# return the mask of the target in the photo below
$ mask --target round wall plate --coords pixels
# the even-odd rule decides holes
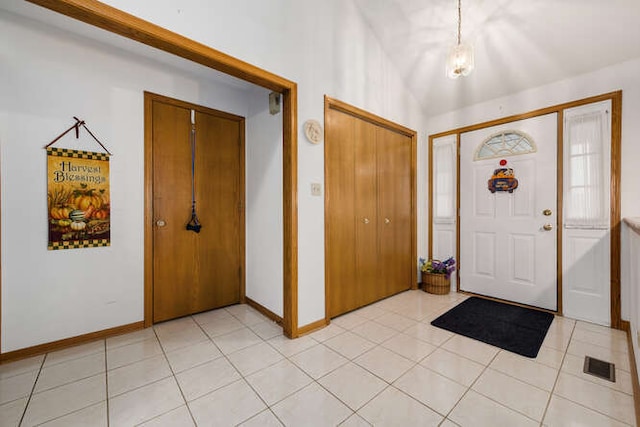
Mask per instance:
[[[316,120],[311,119],[304,122],[303,127],[304,133],[308,141],[313,144],[317,144],[321,142],[323,138],[323,129],[321,124]]]

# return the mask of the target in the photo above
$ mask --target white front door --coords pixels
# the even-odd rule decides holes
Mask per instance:
[[[460,289],[466,291],[551,310],[557,311],[557,160],[557,114],[546,115],[460,134]],[[516,146],[512,152],[499,152],[500,157],[474,160],[476,149],[492,135],[515,129],[529,136],[535,145],[537,151],[526,154],[513,154],[521,148]],[[517,188],[509,192],[513,184],[512,180],[495,180],[494,187],[499,191],[491,192],[488,181],[494,177],[509,177],[511,170],[518,183]],[[506,165],[501,165],[501,160],[506,160]]]

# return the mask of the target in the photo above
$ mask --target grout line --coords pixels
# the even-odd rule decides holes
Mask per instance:
[[[47,389],[37,393],[34,393],[37,382],[44,367],[46,356],[50,353],[46,353],[41,364],[41,366],[34,384],[26,406],[18,425],[19,427],[23,423],[26,412],[32,396],[39,393],[49,392],[66,385],[72,384],[76,382],[85,380],[89,378],[96,377],[102,373],[95,374],[85,377]],[[36,425],[42,425],[62,418],[81,411],[93,406],[96,406],[104,401],[99,401],[99,402],[68,412],[46,420]],[[90,357],[100,353],[93,353],[83,357]],[[79,360],[80,358],[70,360],[68,361]],[[108,411],[107,413],[107,423],[108,421]],[[56,366],[59,364],[54,364],[52,366]],[[106,362],[106,355],[105,357],[105,364]]]
[[[42,373],[43,367],[45,362],[48,355],[48,353],[47,352],[44,356],[37,374],[36,378],[34,382],[26,404],[18,424],[18,427],[21,427],[22,424],[26,415],[26,413],[29,407],[29,405],[33,396],[35,388],[41,373]]]
[[[562,372],[562,368],[567,358],[569,345],[572,341],[577,341],[598,347],[598,344],[593,344],[575,339],[574,335],[578,329],[578,323],[574,322],[570,330],[569,339],[563,351],[547,347],[556,352],[561,352],[562,356],[551,391],[544,390],[539,387],[505,372],[492,368],[491,365],[504,350],[498,349],[499,350],[491,359],[487,364],[480,363],[461,354],[455,353],[456,355],[472,362],[484,365],[481,371],[469,385],[462,384],[440,372],[421,364],[434,353],[439,350],[448,351],[444,346],[459,334],[453,334],[442,341],[437,345],[431,342],[415,337],[409,337],[419,342],[427,344],[435,349],[417,361],[408,358],[392,349],[382,347],[384,343],[396,337],[404,335],[409,336],[404,332],[409,328],[399,331],[384,324],[375,321],[389,314],[400,316],[413,321],[415,325],[430,325],[425,319],[434,318],[432,314],[435,308],[431,307],[427,310],[429,313],[424,319],[418,320],[404,316],[401,312],[393,311],[398,309],[402,304],[406,304],[408,300],[402,299],[397,305],[393,304],[394,310],[378,307],[382,314],[372,319],[367,317],[365,322],[349,329],[340,327],[343,331],[321,342],[316,339],[310,334],[309,336],[313,345],[309,347],[290,355],[285,355],[269,341],[280,335],[264,338],[253,331],[252,327],[260,324],[247,325],[238,317],[224,308],[221,310],[226,310],[227,314],[242,324],[242,328],[245,328],[255,334],[261,340],[250,346],[238,349],[229,354],[224,353],[216,343],[212,337],[208,335],[202,325],[191,316],[190,317],[193,322],[204,334],[206,338],[198,343],[211,342],[220,353],[220,355],[212,359],[188,368],[187,370],[192,369],[223,357],[232,366],[239,376],[239,379],[209,392],[197,398],[199,399],[230,385],[242,380],[264,404],[265,408],[241,422],[245,422],[255,418],[264,412],[268,410],[280,423],[285,424],[276,414],[272,408],[285,400],[316,383],[323,391],[327,393],[346,406],[351,413],[340,423],[355,415],[363,418],[368,424],[369,422],[357,412],[368,405],[391,387],[395,390],[399,392],[439,415],[444,416],[430,406],[395,386],[394,383],[399,379],[406,375],[409,371],[419,366],[445,378],[465,388],[464,392],[444,417],[441,423],[445,422],[454,410],[466,396],[472,388],[489,369],[493,369],[509,377],[528,385],[544,391],[549,394],[542,416],[541,421],[536,421],[540,426],[547,415],[551,401],[559,381],[559,377]],[[355,410],[337,396],[330,390],[322,385],[319,381],[346,366],[351,363],[374,377],[382,381],[383,386],[381,390],[375,393]],[[286,395],[269,406],[265,400],[252,385],[247,378],[284,361],[288,362],[310,379],[310,382]],[[357,359],[372,351],[377,348],[388,351],[395,355],[411,362],[411,366],[400,374],[397,378],[390,382],[380,377],[370,370],[356,362]],[[346,360],[346,362],[326,372],[321,376],[316,379],[310,376],[307,372],[294,362],[293,358],[317,346],[321,345],[326,349],[335,353]],[[278,353],[282,358],[266,366],[262,367],[258,370],[244,375],[231,361],[230,356],[238,352],[249,349],[265,343],[272,349]],[[347,331],[373,344],[372,347],[352,358],[349,358],[326,344],[329,340],[345,334]],[[380,343],[372,341],[368,338],[353,331],[353,329],[371,321],[374,325],[382,325],[393,330],[393,335],[387,339]],[[128,366],[162,354],[169,367],[171,374],[180,391],[185,405],[195,425],[195,420],[194,416],[177,379],[177,375],[170,363],[167,356],[167,352],[163,345],[157,330],[152,327],[153,335],[161,350],[161,353],[126,364],[120,367]],[[42,373],[49,354],[47,353],[42,360],[26,404],[19,422],[19,427],[23,424],[28,409],[35,392],[35,388]],[[107,425],[110,425],[109,402],[110,401],[109,392],[107,346],[106,340],[103,340],[105,359],[105,383],[106,389]],[[529,416],[477,391],[473,391],[496,404],[528,419],[534,420]],[[459,303],[459,300],[448,301],[436,310],[439,312],[446,312],[445,308],[449,309]],[[168,376],[147,384],[142,385],[126,392],[128,392],[165,380],[170,377]],[[628,393],[591,381],[592,384],[628,395]],[[154,419],[159,418],[166,414],[179,408],[177,407],[142,422],[147,422]],[[587,408],[604,416],[609,419],[619,421],[618,419],[591,408]],[[51,365],[55,366],[59,364],[73,361],[81,358],[80,356]],[[193,343],[179,348],[171,351],[178,351],[193,347]],[[586,406],[565,397],[559,396],[572,403],[584,407]],[[546,364],[531,360],[533,362],[552,369],[556,368]],[[128,345],[139,344],[147,339],[142,340],[126,344]],[[564,372],[567,374],[582,379],[579,375],[575,375],[570,372]],[[97,353],[92,353],[81,357],[89,357]],[[240,330],[240,329],[228,332],[229,335]],[[77,412],[86,408],[82,408],[71,413]],[[54,419],[69,415],[65,414]],[[257,315],[264,317],[261,313],[257,313]],[[119,346],[115,348],[122,348],[126,346]],[[248,321],[253,322],[253,317]],[[588,332],[599,333],[587,330]],[[182,333],[179,330],[175,333]],[[215,337],[217,338],[226,334]]]
[[[550,401],[554,394],[560,374],[563,373],[574,377],[611,391],[617,392],[629,395],[629,394],[614,389],[582,378],[581,376],[574,375],[569,372],[563,372],[562,367],[568,354],[568,349],[573,339],[573,334],[576,330],[578,321],[576,321],[573,328],[565,351],[563,355],[562,362],[558,371],[558,374],[544,412],[543,420],[547,413]],[[555,395],[560,398],[591,411],[595,412],[607,418],[621,423],[626,424],[626,421],[614,417],[595,408],[586,406],[582,403],[561,395]],[[586,343],[596,347],[600,347],[590,343]],[[632,393],[631,398],[635,399]],[[579,341],[584,343],[584,341],[576,340]]]
[[[47,366],[47,368],[55,366],[62,364],[71,362],[91,356],[98,354],[102,351],[105,351],[103,350],[105,349],[93,352],[79,356],[75,356],[66,360],[59,361]],[[90,344],[95,344],[99,341],[92,341],[92,342],[81,344],[79,344],[75,346],[67,348],[66,350],[71,349],[85,345]],[[49,352],[45,354],[47,355],[47,356],[51,354],[51,352]],[[57,350],[60,351],[65,351],[63,350]],[[103,339],[103,341],[107,341],[105,340]],[[43,367],[44,369],[44,364]]]
[[[109,406],[109,388],[108,375],[109,371],[108,370],[107,349],[106,338],[104,341],[104,353],[105,375],[105,391],[106,409],[106,413],[107,427],[109,427],[110,423]]]
[[[375,345],[371,348],[351,359],[347,359],[347,363],[351,363],[377,378],[381,380],[386,385],[380,391],[376,393],[358,408],[354,410],[345,402],[328,389],[321,384],[319,380],[329,375],[336,370],[346,365],[346,363],[319,378],[315,382],[324,389],[345,405],[345,406],[354,412],[351,416],[356,415],[364,419],[368,424],[370,423],[357,412],[367,405],[390,387],[404,394],[421,405],[439,414],[439,413],[424,403],[400,389],[394,386],[395,381],[407,374],[406,373],[420,365],[421,361],[428,357],[431,352],[423,357],[418,361],[415,361],[404,356],[392,350],[382,346],[382,344],[401,334],[407,335],[403,332],[411,327],[406,328],[402,331],[399,331],[386,325],[382,325],[381,323],[375,322],[394,331],[394,335],[385,340],[381,343],[374,342],[365,337],[361,337]],[[377,346],[392,353],[414,364],[405,370],[394,380],[390,382],[383,378],[379,377],[376,373],[372,372],[367,368],[359,364],[354,360],[375,349]],[[395,312],[383,309],[386,313],[377,317],[380,318],[387,314],[399,314]],[[346,331],[359,335],[353,331],[353,329],[361,325],[358,325],[351,329],[346,329]],[[409,337],[421,343],[425,343],[425,342],[417,338]],[[437,350],[438,347],[430,343],[426,343]],[[373,318],[367,321],[374,321]],[[417,321],[419,325],[422,321]],[[342,354],[336,351],[339,354],[344,357]]]
[[[243,381],[263,403],[267,409],[271,411],[276,418],[284,425],[284,424],[271,409],[271,408],[258,392],[253,387],[251,384],[237,367],[232,363],[227,354],[226,355],[215,342],[204,330],[201,325],[197,324],[203,332],[220,352],[222,356],[226,359],[229,364],[237,373],[240,377],[240,380],[234,381],[230,383],[209,392],[197,398],[199,399],[225,387],[239,381]],[[243,326],[249,330],[257,336],[262,342],[268,345],[267,341],[260,336],[256,334],[245,324],[240,319],[235,318],[243,324]],[[245,422],[265,411],[263,409],[249,418],[241,421],[241,423]],[[235,351],[239,351],[261,344],[259,343],[252,346],[249,346]],[[261,370],[274,365],[280,362],[280,360],[268,366],[261,369]],[[193,416],[193,414],[191,414],[195,425],[197,425]],[[191,412],[188,404],[187,404],[190,414]],[[233,317],[233,313],[228,313],[231,314]],[[259,315],[263,316],[260,312]],[[273,350],[277,351],[276,349]]]
[[[42,422],[34,426],[37,427],[42,426],[50,423],[54,421],[59,420],[65,417],[75,414],[92,407],[95,406],[99,405],[107,401],[102,401],[95,403],[85,407],[78,409],[72,411],[55,417]]]
[[[551,399],[553,398],[554,392],[556,388],[567,354],[573,335],[576,329],[577,322],[574,322],[569,338],[567,342],[557,374],[548,399],[544,410],[542,416],[542,422],[544,422],[546,416],[550,405]]]
[[[171,373],[171,377],[173,378],[175,383],[178,388],[183,399],[184,404],[188,411],[193,422],[197,427],[197,423],[192,413],[182,389],[178,381],[175,373],[169,361],[165,350],[155,328],[152,327],[155,335],[159,345],[162,351],[162,353]],[[148,420],[144,420],[143,423],[148,421],[152,419],[158,418],[174,410],[180,408],[178,407],[171,409]],[[200,327],[193,317],[191,315],[190,317],[198,327]],[[170,377],[168,377],[161,379],[163,380]]]
[[[499,350],[484,367],[482,371],[476,377],[466,389],[458,400],[452,407],[450,411],[445,415],[445,420],[449,417],[453,411],[469,392],[473,386],[487,370],[491,364],[495,360],[502,350]],[[454,333],[455,334],[446,341],[448,341],[459,335]],[[501,406],[505,407],[507,406],[498,402]],[[478,393],[477,391],[473,390],[474,392]],[[489,398],[480,393],[483,396]],[[480,363],[475,361],[473,362]],[[447,349],[442,349],[445,350]],[[456,354],[458,353],[453,353]],[[470,360],[472,359],[467,359]],[[489,399],[492,400],[494,399]]]

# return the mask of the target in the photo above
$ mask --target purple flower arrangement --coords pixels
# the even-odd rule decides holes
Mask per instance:
[[[420,271],[437,274],[444,274],[448,280],[451,275],[455,269],[456,261],[452,256],[443,261],[435,260],[428,260],[428,261],[423,258],[419,258],[420,266]]]

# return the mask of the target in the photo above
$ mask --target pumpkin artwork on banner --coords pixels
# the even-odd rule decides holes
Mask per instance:
[[[48,147],[47,151],[48,165],[48,218],[49,240],[48,246],[50,250],[105,246],[110,246],[110,207],[109,184],[109,158],[107,154]]]

